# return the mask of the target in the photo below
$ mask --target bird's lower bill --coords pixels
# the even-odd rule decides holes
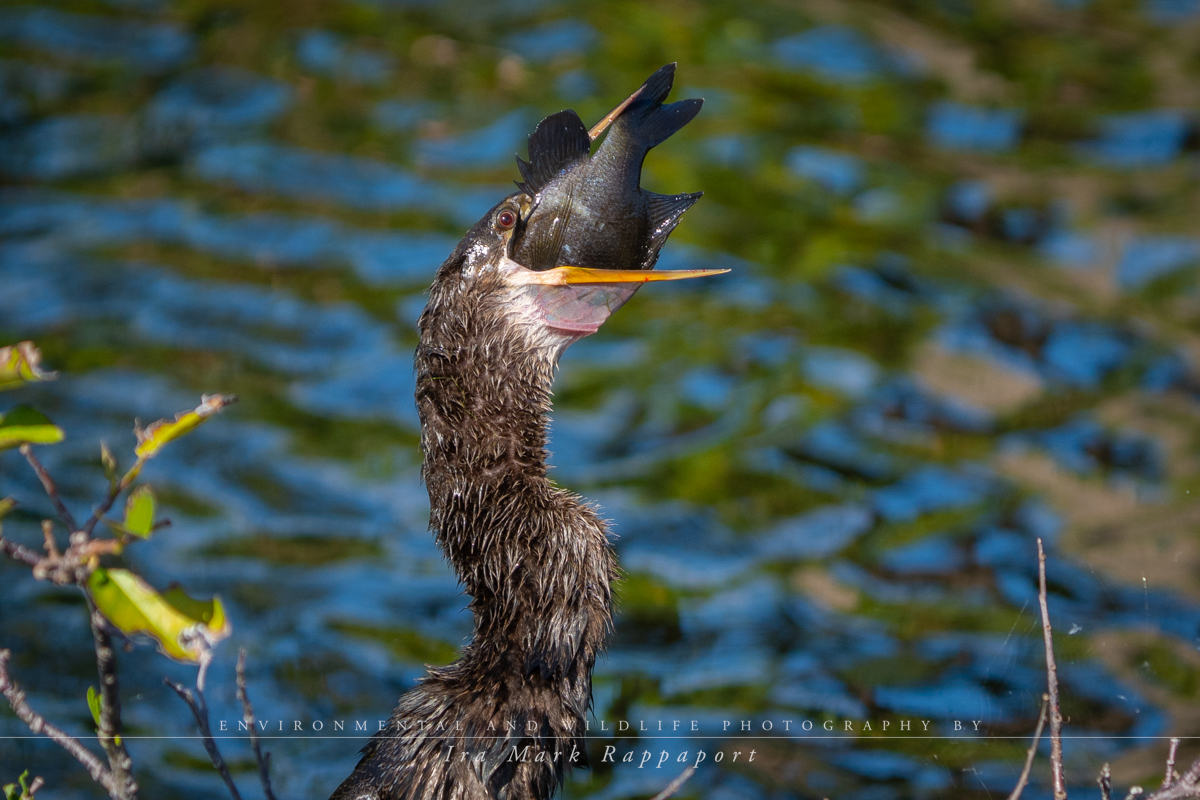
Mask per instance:
[[[644,283],[702,277],[729,272],[725,269],[657,271],[592,269],[568,266],[541,271],[530,270],[510,261],[505,279],[514,289],[519,304],[538,316],[547,327],[567,336],[576,338],[595,333],[607,318],[628,301]]]
[[[530,307],[536,311],[544,324],[555,331],[571,337],[582,337],[596,332],[607,318],[628,301],[642,284],[550,286],[533,284],[521,287],[518,291],[528,299]]]

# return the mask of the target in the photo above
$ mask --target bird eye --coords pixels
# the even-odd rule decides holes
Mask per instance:
[[[505,210],[500,212],[497,218],[497,223],[498,227],[505,230],[510,229],[514,226],[517,220],[516,214],[513,211]]]

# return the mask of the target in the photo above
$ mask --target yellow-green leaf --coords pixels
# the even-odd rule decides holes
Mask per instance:
[[[134,453],[140,458],[148,458],[157,454],[160,449],[168,443],[192,431],[210,417],[237,400],[235,395],[203,395],[201,405],[194,410],[177,414],[174,421],[160,420],[145,429],[139,428],[135,429],[138,443]]]
[[[134,535],[144,538],[149,537],[153,528],[156,505],[154,494],[149,486],[141,486],[131,493],[126,503],[125,516],[123,526],[126,531]]]
[[[196,663],[204,650],[229,635],[231,630],[218,597],[209,601],[198,601],[188,597],[174,585],[161,594],[130,570],[98,568],[89,579],[89,590],[97,607],[111,623],[127,634],[143,633],[155,639],[164,654],[177,660]]]
[[[169,604],[188,617],[202,621],[212,631],[220,633],[218,640],[228,635],[231,628],[218,597],[214,596],[210,601],[197,600],[187,595],[179,584],[173,582],[163,593],[163,597]]]
[[[99,732],[100,725],[101,705],[100,695],[94,687],[89,686],[87,696],[88,705],[97,727],[97,732]],[[122,742],[121,736],[113,736],[115,743],[119,746]]]
[[[34,800],[34,796],[29,791],[33,783],[37,782],[37,778],[32,782],[28,782],[29,771],[25,770],[18,779],[19,785],[16,783],[7,784],[0,788],[4,796],[4,800]]]
[[[41,354],[32,342],[26,341],[16,345],[0,348],[0,391],[16,388],[26,382],[50,380],[56,377],[56,373],[43,371],[40,366]]]
[[[100,725],[101,704],[99,695],[94,686],[89,686],[87,693],[87,700],[90,711],[98,729]]]
[[[11,497],[0,499],[0,519],[7,515],[16,505],[16,501]]]
[[[26,406],[19,406],[0,416],[0,451],[24,444],[53,444],[63,440],[64,432],[50,421],[46,416],[35,410]]]

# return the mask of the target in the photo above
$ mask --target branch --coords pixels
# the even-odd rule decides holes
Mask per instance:
[[[1162,784],[1162,788],[1169,788],[1178,777],[1174,769],[1175,765],[1178,748],[1180,743],[1180,738],[1170,738],[1169,750],[1165,768],[1164,778]]]
[[[1057,669],[1053,649],[1052,631],[1048,610],[1046,575],[1046,560],[1041,537],[1037,539],[1038,549],[1039,581],[1039,603],[1041,612],[1047,670],[1051,748],[1051,760],[1054,800],[1066,800],[1067,796],[1064,776],[1062,742],[1062,726],[1063,722],[1058,695]]]
[[[55,483],[44,467],[33,454],[31,445],[25,444],[19,448],[20,453],[24,456],[34,470],[42,485],[44,490],[54,505],[60,520],[67,528],[69,532],[75,532],[79,529],[72,515],[63,502],[59,494]]]
[[[696,770],[695,766],[688,766],[682,773],[673,780],[659,793],[651,800],[666,800],[676,793],[690,778],[694,774]]]
[[[1191,766],[1185,774],[1169,784],[1164,780],[1163,786],[1158,790],[1146,796],[1143,800],[1200,800],[1200,757]],[[1173,763],[1179,739],[1171,739],[1172,745],[1168,757],[1168,768],[1171,772],[1171,778],[1175,778],[1173,771]]]
[[[122,796],[131,800],[137,797],[138,788],[132,773],[132,761],[121,739],[121,706],[114,650],[105,618],[99,613],[91,599],[85,592],[89,609],[89,619],[93,635],[100,689],[99,693],[100,705],[98,737],[109,761],[114,783],[121,791]]]
[[[242,800],[227,766],[212,736],[204,693],[206,673],[212,658],[211,651],[206,650],[200,657],[200,666],[196,681],[196,688],[195,692],[169,679],[164,679],[164,683],[174,690],[188,706],[192,712],[201,733],[205,748],[215,769],[224,781],[233,800]]]
[[[269,768],[270,764],[270,753],[264,754],[261,749],[259,738],[256,730],[256,720],[246,689],[245,670],[244,672],[246,652],[244,648],[239,651],[239,656],[236,667],[237,698],[241,703],[243,710],[243,719],[249,729],[251,747],[258,766],[260,780],[266,800],[275,800],[271,784]]]
[[[101,784],[114,800],[123,800],[111,773],[104,766],[100,759],[87,749],[81,742],[45,720],[41,715],[31,709],[25,698],[25,693],[11,678],[8,671],[8,662],[11,657],[10,650],[0,650],[0,693],[5,697],[13,711],[29,728],[34,734],[45,735],[58,744],[74,757],[87,769],[93,780]]]
[[[1109,764],[1105,762],[1102,768],[1100,776],[1097,781],[1100,787],[1101,795],[1101,800],[1111,800],[1111,773]]]
[[[36,567],[43,558],[35,552],[19,544],[10,541],[0,536],[0,550],[9,557],[15,560],[23,563],[31,567]]]
[[[1029,779],[1033,762],[1036,755],[1037,749],[1047,716],[1047,712],[1049,699],[1048,695],[1044,695],[1040,714],[1032,742],[1027,752],[1025,763],[1022,772],[1016,785],[1007,800],[1018,800],[1027,784]]]
[[[112,483],[104,500],[96,508],[84,526],[83,531],[90,537],[98,523],[111,508],[116,500],[136,479],[145,463],[145,457],[139,457],[135,463],[118,482]]]

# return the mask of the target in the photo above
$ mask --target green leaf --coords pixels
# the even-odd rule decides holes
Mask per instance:
[[[138,442],[135,452],[139,458],[149,458],[157,454],[160,449],[168,443],[189,433],[213,415],[221,411],[224,407],[237,401],[237,397],[232,395],[217,395],[203,395],[201,405],[194,410],[177,414],[174,421],[161,420],[144,429],[139,428],[135,429]]]
[[[16,505],[16,501],[11,497],[0,499],[0,519],[7,515]]]
[[[99,694],[95,687],[89,686],[87,693],[87,701],[90,710],[98,730],[100,726],[101,703]]]
[[[13,346],[0,347],[0,391],[16,388],[26,382],[51,380],[56,377],[56,373],[43,371],[40,367],[41,353],[31,342],[25,341]]]
[[[46,416],[35,410],[26,406],[18,406],[0,416],[0,451],[24,444],[52,444],[64,440],[64,432],[50,421]]]
[[[97,734],[99,731],[100,725],[101,703],[100,696],[95,687],[89,686],[87,696],[88,705],[97,727]],[[122,741],[121,736],[114,736],[113,738],[118,747]]]
[[[174,584],[161,594],[130,570],[97,568],[89,578],[89,589],[96,606],[108,620],[126,634],[144,633],[157,641],[161,652],[174,659],[195,664],[204,651],[230,634],[231,628],[218,597],[206,602],[190,598]]]
[[[100,696],[95,687],[89,686],[87,696],[88,705],[97,727],[97,734],[99,731],[100,725],[101,703]],[[114,736],[114,741],[119,746],[122,740],[120,736]]]
[[[142,538],[148,538],[152,532],[156,507],[156,502],[153,492],[149,486],[140,486],[127,499],[123,526],[126,531]]]
[[[32,800],[33,796],[29,792],[29,784],[27,780],[30,771],[26,770],[18,777],[19,785],[16,783],[7,784],[0,788],[4,795],[4,800]]]

